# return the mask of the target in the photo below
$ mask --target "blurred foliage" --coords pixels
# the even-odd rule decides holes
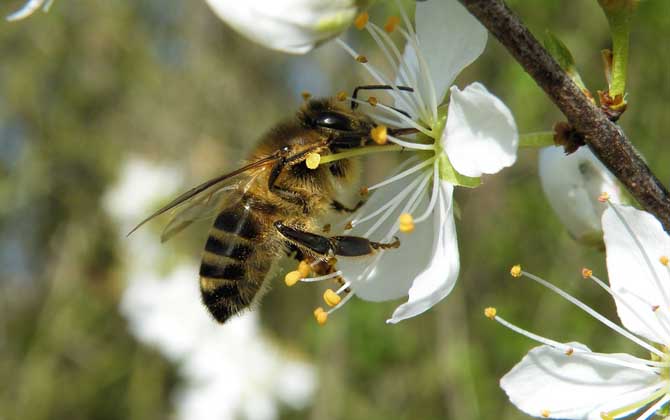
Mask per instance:
[[[116,229],[100,206],[100,197],[115,179],[121,162],[128,156],[139,155],[154,161],[175,162],[187,172],[186,186],[235,166],[262,132],[299,105],[302,89],[324,96],[357,85],[362,75],[344,53],[331,44],[306,57],[285,56],[251,44],[221,25],[203,3],[163,0],[76,2],[57,0],[49,14],[40,13],[21,23],[0,22],[0,184],[0,398],[0,419],[159,419],[171,416],[170,394],[178,380],[174,368],[153,350],[134,342],[116,308],[124,285]],[[568,237],[544,200],[536,174],[536,151],[523,150],[515,167],[486,180],[481,188],[456,193],[463,215],[458,224],[462,272],[455,292],[430,312],[392,327],[383,323],[397,303],[374,304],[354,300],[322,329],[316,326],[310,314],[321,293],[317,287],[275,288],[261,308],[267,330],[285,345],[305,351],[320,366],[321,386],[312,408],[302,413],[285,413],[286,418],[339,419],[524,418],[507,401],[496,382],[534,344],[483,318],[483,307],[494,304],[505,318],[556,339],[583,341],[599,351],[625,351],[628,345],[558,297],[530,283],[509,278],[507,268],[518,261],[613,317],[616,311],[606,295],[579,278],[584,265],[605,276],[604,254],[581,247]],[[665,101],[670,97],[670,51],[658,43],[670,30],[670,21],[665,0],[642,2],[634,24],[630,62],[628,108],[620,123],[661,180],[670,181],[670,149],[662,148],[670,128]],[[606,20],[595,1],[510,1],[511,5],[539,37],[548,28],[571,49],[585,84],[593,91],[605,88],[599,51],[609,46]],[[460,77],[459,85],[480,79],[512,108],[522,133],[549,129],[562,116],[498,43],[491,39],[484,55]],[[207,227],[204,223],[176,242],[180,252],[197,258]],[[392,12],[379,2],[370,14],[381,22]],[[370,41],[353,30],[350,39],[372,49]],[[2,4],[0,14],[6,15],[20,4],[18,0]]]

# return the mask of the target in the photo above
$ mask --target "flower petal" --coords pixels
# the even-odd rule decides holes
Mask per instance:
[[[619,291],[628,305],[623,304],[620,299],[615,299],[618,314],[623,325],[628,329],[658,343],[665,343],[668,336],[658,316],[668,316],[668,307],[670,307],[670,271],[659,260],[662,256],[670,257],[670,236],[664,231],[660,222],[649,213],[627,206],[612,203],[603,215],[602,221],[607,257],[607,266],[611,287],[615,292]],[[660,305],[656,314],[652,309],[652,305]]]
[[[490,174],[496,173],[505,167],[511,166],[515,162],[518,145],[518,132],[512,113],[500,99],[488,92],[486,88],[479,83],[473,83],[461,91],[455,86],[451,88],[451,96],[446,125],[441,141],[452,165],[459,173],[471,177],[480,177],[483,173]]]
[[[613,200],[618,203],[621,199],[621,192],[614,177],[587,147],[581,147],[576,152],[566,156],[562,147],[551,146],[542,149],[539,154],[539,176],[545,195],[554,211],[573,238],[580,240],[591,240],[596,239],[599,243],[602,237],[601,220],[602,215],[608,205],[598,201],[598,196],[603,192],[608,192]]]
[[[358,13],[361,1],[349,0],[334,2],[323,0],[295,0],[278,2],[265,0],[228,1],[226,0],[205,0],[219,17],[236,30],[250,39],[267,47],[285,52],[297,54],[304,54],[320,43],[336,36],[350,25]]]
[[[543,345],[532,349],[516,366],[501,379],[500,384],[514,405],[531,416],[539,417],[548,412],[550,418],[573,419],[600,419],[600,412],[613,410],[642,399],[654,391],[654,385],[663,386],[661,378],[652,372],[614,365],[597,358],[576,352],[569,356],[548,346]],[[625,354],[608,355],[632,363],[635,359]],[[569,343],[573,348],[588,350],[582,343]]]
[[[421,53],[426,60],[435,89],[437,104],[442,102],[447,90],[460,72],[482,54],[487,42],[487,31],[457,0],[435,0],[434,1],[416,2],[416,12],[415,17],[417,34],[420,44]]]
[[[400,248],[382,251],[370,258],[338,258],[338,269],[342,270],[346,279],[354,283],[354,293],[360,298],[370,301],[384,301],[398,299],[407,295],[414,279],[428,264],[431,258],[432,240],[435,232],[431,223],[427,222],[416,224],[414,232],[407,234],[398,234],[401,244]],[[360,211],[361,215],[368,214],[391,200],[408,187],[417,177],[407,177],[375,191]],[[384,241],[393,240],[393,236],[398,233],[398,219],[409,197],[407,197],[386,219],[372,235],[370,239],[377,241]],[[368,230],[382,215],[353,229],[349,234],[356,235],[365,235]],[[427,193],[419,202],[418,209],[425,209],[428,203]]]
[[[453,214],[453,186],[446,182],[440,182],[437,206],[434,212],[434,229],[437,234],[433,244],[431,260],[424,271],[417,276],[408,292],[409,296],[408,301],[397,308],[387,323],[396,323],[419,314],[431,308],[449,294],[455,285],[459,272],[460,264],[456,232]]]

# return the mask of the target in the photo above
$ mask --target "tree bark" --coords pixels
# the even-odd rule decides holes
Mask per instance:
[[[607,115],[587,98],[514,13],[506,5],[503,0],[459,0],[507,49],[525,70],[546,93],[567,118],[575,130],[583,136],[586,143],[593,152],[625,186],[634,198],[649,212],[656,216],[662,223],[666,231],[670,232],[670,197],[667,190],[652,172],[636,151],[620,127],[608,119]]]

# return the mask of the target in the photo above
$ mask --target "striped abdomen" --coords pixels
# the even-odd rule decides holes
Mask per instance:
[[[207,239],[200,269],[200,285],[203,302],[217,321],[223,323],[230,317],[250,305],[254,297],[260,289],[271,264],[263,255],[258,243],[263,233],[264,227],[252,213],[248,202],[243,199],[235,205],[222,210],[216,218]]]

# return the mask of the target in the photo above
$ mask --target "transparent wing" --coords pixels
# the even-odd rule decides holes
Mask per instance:
[[[215,205],[219,200],[210,200],[219,192],[230,191],[239,187],[236,177],[241,174],[245,173],[249,174],[251,179],[256,177],[279,158],[279,153],[274,154],[251,163],[240,168],[234,171],[217,177],[203,183],[185,192],[140,222],[127,235],[131,234],[149,221],[160,215],[184,204],[189,203],[186,209],[193,207],[193,212],[198,213],[192,204],[214,202]]]

